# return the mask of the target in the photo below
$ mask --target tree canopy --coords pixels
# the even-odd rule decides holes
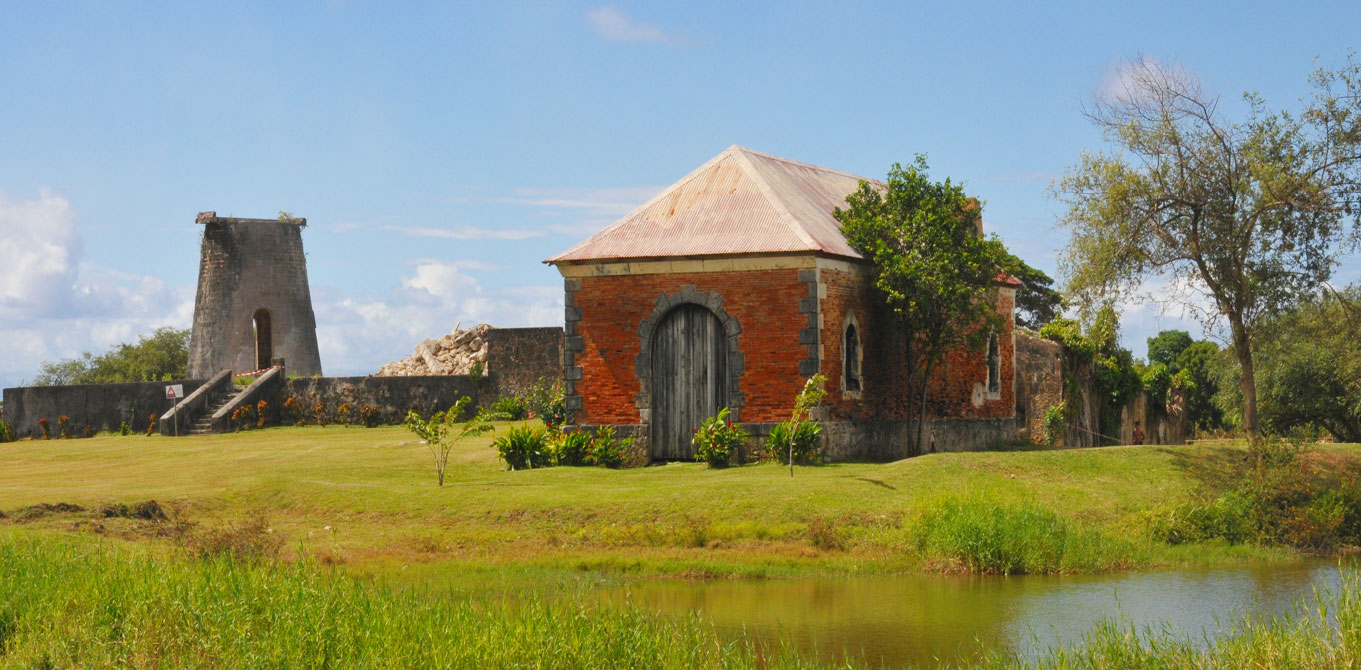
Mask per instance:
[[[1059,316],[1062,305],[1062,295],[1053,288],[1054,280],[1046,273],[1030,265],[1018,257],[1008,253],[1007,268],[1011,275],[1023,283],[1016,293],[1016,324],[1024,328],[1037,331],[1043,326]]]
[[[887,307],[895,315],[905,354],[905,370],[917,428],[908,452],[920,454],[927,382],[933,369],[947,351],[958,346],[981,347],[1000,322],[991,295],[999,271],[1006,267],[1009,256],[997,240],[983,238],[978,228],[982,206],[949,180],[934,182],[929,178],[926,158],[920,155],[909,165],[893,164],[883,187],[862,181],[858,190],[847,197],[847,209],[837,208],[834,213],[849,244],[875,265],[875,284]]]
[[[1323,430],[1339,441],[1361,442],[1361,321],[1361,287],[1360,283],[1338,292],[1319,292],[1262,324],[1260,334],[1258,377],[1261,390],[1261,414],[1264,428],[1284,434],[1302,430]],[[1234,412],[1241,412],[1243,398],[1238,392],[1221,396],[1221,401]],[[1233,366],[1220,373],[1232,379],[1241,375],[1241,369]]]
[[[1072,235],[1061,266],[1070,292],[1084,308],[1137,291],[1145,279],[1161,279],[1209,300],[1208,323],[1226,323],[1241,368],[1244,426],[1251,437],[1259,434],[1253,355],[1254,335],[1263,318],[1293,303],[1329,278],[1343,249],[1355,241],[1361,220],[1361,68],[1351,57],[1344,68],[1314,73],[1314,93],[1299,114],[1269,110],[1259,96],[1246,94],[1247,116],[1243,121],[1228,120],[1192,74],[1145,59],[1129,64],[1122,72],[1125,91],[1095,101],[1088,115],[1114,147],[1110,153],[1085,153],[1055,188],[1066,209],[1060,222]],[[1181,290],[1163,290],[1153,299],[1178,300]]]
[[[41,364],[41,371],[32,383],[37,386],[54,385],[111,383],[167,380],[185,377],[187,368],[189,331],[163,327],[148,335],[141,336],[136,344],[121,343],[104,354],[96,356],[89,351],[79,356]]]

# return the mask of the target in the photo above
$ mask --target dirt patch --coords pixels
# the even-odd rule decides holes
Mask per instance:
[[[97,512],[105,518],[121,518],[136,519],[155,522],[166,521],[168,517],[164,509],[154,499],[131,504],[123,503],[115,503],[104,505]]]
[[[55,504],[41,503],[20,508],[14,512],[14,519],[19,522],[33,521],[54,514],[64,514],[85,512],[86,508],[79,505],[61,502]]]

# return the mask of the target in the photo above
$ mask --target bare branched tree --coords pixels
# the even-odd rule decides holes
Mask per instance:
[[[1252,342],[1259,321],[1318,289],[1329,279],[1341,256],[1357,242],[1361,219],[1361,66],[1350,56],[1344,68],[1315,72],[1313,94],[1300,114],[1268,110],[1260,96],[1247,93],[1248,117],[1240,123],[1224,118],[1217,97],[1205,93],[1196,77],[1179,67],[1169,67],[1147,58],[1128,63],[1120,71],[1120,83],[1095,100],[1086,113],[1113,146],[1112,153],[1085,153],[1054,189],[1067,209],[1060,222],[1073,236],[1060,266],[1069,290],[1085,308],[1131,294],[1149,277],[1169,277],[1209,296],[1213,305],[1210,324],[1227,324],[1231,342],[1242,369],[1243,425],[1251,438],[1259,436]]]

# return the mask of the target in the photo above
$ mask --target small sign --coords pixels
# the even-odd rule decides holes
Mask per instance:
[[[169,385],[165,386],[166,392],[166,398],[169,399],[183,398],[183,385],[179,384]]]

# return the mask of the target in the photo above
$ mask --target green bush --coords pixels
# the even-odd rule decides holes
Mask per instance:
[[[3,443],[13,441],[13,435],[10,427],[5,421],[0,421],[0,443]]]
[[[1043,421],[1047,445],[1053,446],[1058,445],[1062,440],[1067,428],[1067,422],[1066,418],[1067,408],[1066,402],[1062,401],[1046,409]]]
[[[490,410],[493,416],[498,420],[507,420],[516,421],[526,419],[529,409],[523,397],[511,395],[499,398],[491,405]]]
[[[694,430],[692,442],[696,449],[696,456],[709,464],[710,467],[719,468],[728,466],[749,438],[748,433],[728,419],[730,410],[725,406],[716,415],[705,420],[698,429]]]
[[[1258,536],[1251,497],[1235,492],[1231,492],[1211,500],[1178,504],[1150,513],[1150,533],[1154,538],[1173,545],[1191,542],[1219,539],[1235,544],[1253,542]]]
[[[1299,443],[1278,439],[1263,439],[1253,447],[1249,465],[1222,490],[1210,492],[1205,500],[1173,505],[1149,514],[1149,531],[1154,538],[1171,544],[1218,539],[1233,543],[1256,543],[1266,545],[1284,545],[1309,550],[1361,545],[1361,488],[1354,475],[1320,470],[1300,456],[1303,448]]]
[[[803,465],[811,465],[821,463],[823,458],[822,442],[821,440],[822,428],[819,423],[812,421],[782,422],[774,426],[765,441],[766,453],[771,460],[787,463],[791,456],[791,442],[793,463]]]
[[[991,500],[948,498],[927,506],[917,516],[909,530],[909,535],[918,550],[929,560],[944,560],[962,571],[984,574],[1039,574],[1078,570],[1106,569],[1128,564],[1133,550],[1128,544],[1115,541],[1093,532],[1075,529],[1053,512],[1035,505],[1010,505]]]
[[[532,428],[526,425],[510,428],[493,440],[492,446],[497,449],[500,456],[512,470],[518,470],[551,466],[552,460],[545,434],[542,429]]]
[[[580,430],[564,433],[561,440],[556,447],[556,460],[558,465],[567,466],[579,466],[586,465],[592,442],[594,436],[584,431]]]
[[[522,400],[528,411],[533,413],[530,418],[539,418],[549,427],[562,425],[566,420],[565,395],[561,383],[541,378],[524,394]]]
[[[614,426],[602,425],[597,428],[596,434],[591,440],[586,459],[587,464],[610,468],[618,468],[623,466],[626,452],[631,448],[634,442],[633,438],[628,438],[621,441],[617,438]]]

